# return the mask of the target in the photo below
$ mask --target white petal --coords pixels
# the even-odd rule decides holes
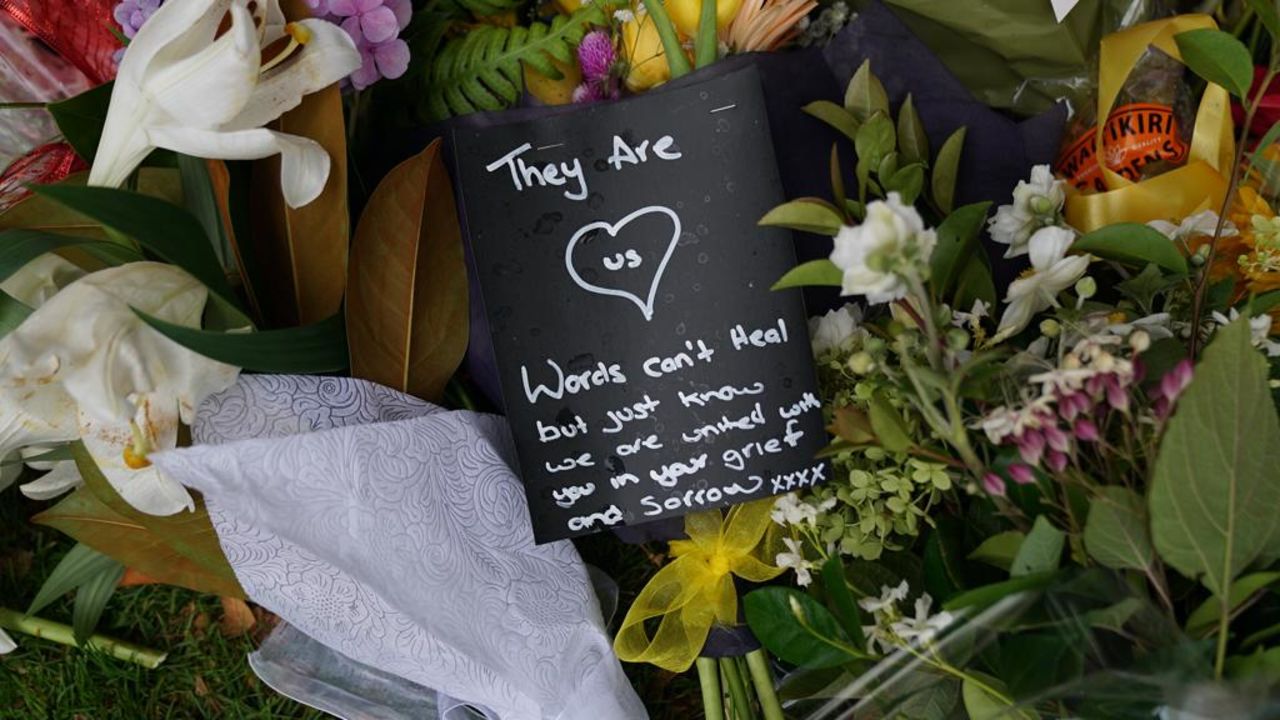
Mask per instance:
[[[1052,226],[1038,229],[1029,240],[1029,252],[1032,266],[1039,270],[1046,270],[1059,260],[1063,258],[1074,240],[1075,236],[1073,231],[1058,226]]]
[[[133,431],[128,421],[102,422],[82,412],[80,416],[81,435],[86,448],[107,480],[126,502],[144,513],[165,516],[194,508],[194,501],[186,489],[166,476],[153,464],[136,470],[125,463],[124,450],[133,443]],[[176,445],[178,418],[176,405],[143,402],[134,420],[155,450],[171,449]]]
[[[125,419],[134,413],[130,395],[162,390],[176,393],[167,368],[192,354],[145,325],[132,311],[132,307],[165,320],[190,327],[198,326],[208,292],[199,282],[177,267],[145,261],[99,271],[67,286],[2,340],[0,377],[31,383],[51,378],[57,380],[80,408],[102,419]]]
[[[278,0],[260,0],[259,4],[260,8],[259,12],[264,18],[261,46],[265,47],[286,35],[284,29],[287,23],[287,19],[280,7]]]
[[[19,270],[0,284],[0,290],[32,308],[36,308],[42,305],[62,288],[86,274],[80,268],[53,253],[46,253],[29,262]]]
[[[53,469],[34,481],[23,484],[19,488],[24,495],[33,500],[49,500],[57,497],[79,486],[83,482],[74,461],[62,461],[55,464]]]
[[[244,160],[264,158],[276,154],[282,155],[282,188],[285,200],[293,208],[301,207],[316,199],[323,190],[328,178],[330,163],[329,155],[317,142],[306,138],[260,129],[219,132],[176,127],[158,127],[150,129],[150,139],[158,146],[202,158]]]
[[[297,51],[296,55],[263,75],[241,114],[223,125],[221,130],[242,130],[260,127],[276,119],[285,112],[297,106],[305,95],[318,91],[347,77],[361,66],[361,56],[350,36],[337,25],[323,20],[311,19],[299,22],[310,34],[310,41]]]
[[[0,655],[9,653],[16,649],[16,645],[9,635],[7,635],[3,629],[0,629]]]
[[[1046,271],[1038,274],[1044,289],[1052,295],[1056,295],[1074,284],[1087,270],[1090,260],[1089,255],[1067,257],[1057,262]]]
[[[2,492],[10,486],[17,478],[21,472],[23,467],[22,462],[13,462],[20,458],[16,453],[12,453],[4,457],[0,457],[0,492]]]
[[[1002,315],[996,336],[992,339],[994,343],[1018,333],[1028,325],[1034,312],[1034,299],[1029,297],[1017,297],[1010,302]]]
[[[78,434],[75,423],[76,407],[70,395],[57,383],[49,382],[47,377],[34,379],[30,384],[18,383],[0,389],[0,458],[6,457],[15,450],[32,445],[46,444],[74,440]],[[0,361],[6,356],[0,349]]]
[[[165,64],[199,51],[211,42],[233,0],[183,0],[179,2],[166,2],[153,13],[138,31],[127,47],[117,72],[117,82],[140,87],[154,64]]]
[[[257,29],[249,12],[241,3],[230,6],[231,26],[222,36],[199,51],[149,71],[142,87],[143,94],[166,113],[170,123],[194,127],[214,128],[232,119],[243,110],[253,93],[258,78],[261,56]]]

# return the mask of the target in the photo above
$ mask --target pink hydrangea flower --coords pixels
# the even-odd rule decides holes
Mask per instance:
[[[151,15],[163,4],[163,0],[123,0],[113,8],[113,17],[120,26],[124,36],[129,39],[134,38],[137,32]],[[123,56],[124,47],[116,51],[114,58],[117,65]]]
[[[398,36],[408,25],[412,17],[412,0],[306,0],[317,16],[340,25],[355,42],[362,56],[362,66],[349,77],[351,86],[360,91],[383,78],[392,79],[402,77],[409,67],[410,53],[408,45]]]

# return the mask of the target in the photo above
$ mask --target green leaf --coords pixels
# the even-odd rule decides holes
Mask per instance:
[[[822,286],[841,287],[843,273],[831,260],[821,259],[803,263],[788,272],[771,287],[773,291],[806,286]]]
[[[859,127],[859,123],[851,113],[841,106],[833,102],[825,100],[820,100],[809,103],[802,108],[804,112],[824,122],[844,135],[851,141],[855,141]]]
[[[899,111],[897,125],[898,145],[899,151],[906,163],[928,163],[930,159],[930,150],[927,136],[918,113],[914,107],[912,95],[908,94]]]
[[[957,594],[965,585],[961,553],[963,545],[963,525],[958,519],[946,515],[937,519],[937,525],[927,538],[922,556],[922,565],[925,589],[936,600],[944,602]]]
[[[1204,79],[1222,86],[1230,93],[1241,99],[1245,99],[1253,79],[1253,62],[1248,48],[1230,33],[1214,29],[1197,29],[1177,34],[1174,38],[1183,61],[1191,70]]]
[[[1056,528],[1043,516],[1038,516],[1034,522],[1032,528],[1020,546],[1010,568],[1011,577],[1020,577],[1054,571],[1058,569],[1066,537],[1064,533]]]
[[[15,229],[0,232],[0,282],[6,280],[30,262],[41,255],[66,247],[81,247],[86,249],[107,250],[121,261],[141,260],[142,256],[136,252],[115,244],[83,237],[61,235],[37,230]],[[105,260],[115,260],[102,252],[93,253]]]
[[[229,261],[233,253],[226,230],[223,226],[222,217],[206,160],[180,154],[177,159],[182,180],[183,202],[187,210],[193,215],[203,228],[218,261],[224,268],[232,265]]]
[[[899,193],[904,204],[913,205],[922,192],[924,183],[924,169],[922,165],[916,164],[898,169],[890,178],[885,181],[885,190]]]
[[[970,720],[1036,720],[1039,716],[1030,711],[1016,708],[994,695],[985,687],[1007,696],[1007,689],[1000,680],[984,674],[969,671],[971,675],[962,682],[962,695],[964,706]]]
[[[881,113],[887,117],[889,113],[889,104],[887,94],[879,79],[872,73],[870,60],[865,60],[855,73],[846,89],[844,107],[860,123],[864,123],[876,113]]]
[[[1011,568],[1026,537],[1024,533],[1017,531],[1006,531],[989,537],[984,541],[968,555],[969,559],[980,561],[1007,571]]]
[[[1280,500],[1280,483],[1275,483],[1275,471],[1280,465],[1280,426],[1273,403],[1261,400],[1270,397],[1267,361],[1252,346],[1247,316],[1220,329],[1201,360],[1167,427],[1155,465],[1149,501],[1153,540],[1161,558],[1188,577],[1200,579],[1217,596],[1227,592],[1233,579],[1266,550],[1275,530],[1274,511]]]
[[[1085,612],[1083,617],[1091,627],[1111,630],[1115,632],[1120,632],[1133,616],[1145,607],[1143,599],[1135,597],[1129,597],[1106,607]]]
[[[1280,42],[1280,15],[1277,11],[1275,0],[1246,0],[1247,7],[1252,10],[1271,36],[1274,45]],[[1266,147],[1269,143],[1257,145],[1260,149]]]
[[[1154,556],[1143,499],[1135,492],[1127,488],[1118,486],[1108,486],[1100,489],[1091,503],[1083,536],[1084,542],[1089,555],[1102,565],[1110,568],[1145,570],[1152,563]]]
[[[866,643],[862,628],[861,614],[847,583],[844,566],[838,554],[834,554],[822,565],[821,572],[823,586],[841,626],[845,631],[855,647],[864,647]]]
[[[832,667],[865,657],[861,650],[851,646],[849,639],[835,618],[828,610],[807,594],[788,588],[774,586],[760,589],[745,595],[744,612],[750,629],[768,650],[786,662],[810,668]]]
[[[113,88],[113,83],[108,82],[65,100],[49,104],[48,108],[63,136],[86,162],[92,163],[95,155],[105,121]]]
[[[939,298],[950,298],[954,288],[975,249],[979,247],[979,239],[991,202],[981,202],[964,206],[949,214],[937,228],[937,242],[930,260],[932,289]],[[971,306],[964,306],[965,311]]]
[[[992,604],[1007,596],[1024,591],[1040,589],[1048,585],[1056,576],[1056,572],[1046,572],[1014,577],[1008,580],[976,588],[951,598],[943,606],[945,610],[952,611],[972,607],[984,607]]]
[[[954,307],[963,309],[971,308],[976,300],[981,300],[990,307],[995,307],[996,299],[996,291],[992,274],[986,255],[982,252],[970,253],[958,278],[954,294]]]
[[[1253,653],[1249,655],[1239,655],[1228,657],[1225,664],[1225,671],[1226,677],[1251,683],[1265,684],[1273,687],[1280,682],[1280,647],[1267,649],[1259,648]]]
[[[1255,315],[1266,314],[1280,305],[1280,289],[1254,297],[1251,301],[1244,301],[1251,308]]]
[[[34,310],[0,289],[0,339],[17,328]]]
[[[118,565],[117,561],[82,543],[77,543],[58,563],[43,584],[27,610],[27,615],[33,615],[39,612],[69,592],[81,586],[103,571]]]
[[[115,592],[125,573],[125,566],[117,561],[111,560],[111,565],[101,570],[78,588],[73,607],[73,633],[76,643],[83,645],[92,636],[108,601]]]
[[[320,322],[300,327],[247,333],[206,331],[169,323],[135,310],[139,317],[150,326],[181,345],[207,357],[255,372],[293,374],[314,374],[342,371],[348,364],[344,318],[338,314]]]
[[[1253,595],[1280,580],[1280,572],[1271,571],[1254,573],[1241,577],[1232,583],[1228,596],[1228,604],[1233,611],[1250,599]],[[1221,603],[1218,598],[1209,598],[1195,609],[1188,617],[1185,628],[1188,634],[1199,637],[1216,627],[1221,616]]]
[[[933,200],[944,213],[950,214],[954,206],[954,194],[964,142],[968,128],[960,127],[944,143],[935,159],[931,179],[931,189]]]
[[[758,221],[759,225],[786,228],[830,236],[836,235],[844,224],[842,214],[836,207],[825,201],[818,198],[801,198],[783,204],[774,208]]]
[[[1154,306],[1154,301],[1156,296],[1177,284],[1181,280],[1176,276],[1165,276],[1154,263],[1148,263],[1139,274],[1117,284],[1117,288],[1137,305],[1143,315],[1151,313]]]
[[[661,41],[664,53],[670,72],[670,78],[675,79],[687,74],[692,70],[687,59],[675,28],[663,4],[657,0],[643,0],[643,4],[648,15],[652,18]]]
[[[864,160],[874,168],[878,168],[885,157],[896,150],[896,138],[894,126],[887,114],[877,113],[864,122],[858,131],[855,142],[856,151],[860,160]]]
[[[1163,234],[1149,226],[1133,223],[1120,223],[1100,228],[1079,238],[1070,246],[1073,253],[1090,253],[1099,257],[1138,267],[1153,263],[1172,272],[1185,274],[1188,270],[1186,260],[1175,244]]]
[[[193,242],[193,239],[206,238],[205,231],[197,219],[184,209],[159,199],[121,189],[62,185],[34,186],[35,191],[87,216],[124,235],[134,238],[146,249],[167,262],[181,267],[215,293],[230,302],[235,296],[222,267],[209,242]]]
[[[902,452],[914,446],[914,442],[910,432],[900,412],[890,404],[886,397],[881,393],[877,392],[871,399],[869,406],[869,417],[873,431],[880,445],[891,452]]]

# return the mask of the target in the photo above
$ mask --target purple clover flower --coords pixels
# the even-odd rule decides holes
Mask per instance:
[[[138,31],[156,10],[163,4],[163,0],[123,0],[113,8],[113,17],[120,26],[125,38],[132,40]],[[114,53],[114,60],[118,66],[124,54],[126,48],[121,47]]]
[[[583,82],[573,91],[573,103],[588,103],[608,99],[616,99],[620,94],[616,78],[613,77],[613,69],[618,58],[611,35],[603,30],[596,30],[586,34],[580,42],[577,51],[578,62],[583,76]]]

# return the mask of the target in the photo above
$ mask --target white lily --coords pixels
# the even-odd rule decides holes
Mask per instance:
[[[89,178],[89,185],[120,186],[154,148],[165,148],[197,157],[242,160],[281,155],[283,196],[291,207],[303,206],[319,196],[327,180],[331,160],[325,150],[313,140],[261,128],[301,102],[303,96],[333,84],[360,67],[362,59],[352,39],[339,26],[315,18],[285,25],[277,0],[179,0],[162,5],[138,31],[121,60],[102,136]],[[286,36],[289,42],[277,54],[274,50]]]
[[[149,514],[168,515],[194,506],[190,494],[177,483],[162,475],[146,458],[151,451],[175,447],[179,422],[192,423],[197,405],[207,396],[232,384],[239,370],[182,348],[142,322],[131,308],[173,323],[198,328],[208,294],[203,285],[179,268],[161,263],[139,262],[95,272],[67,286],[0,341],[0,387],[10,392],[36,392],[33,398],[0,405],[0,419],[14,413],[29,415],[42,408],[38,417],[61,432],[57,437],[51,429],[35,437],[12,431],[7,439],[0,421],[0,451],[57,440],[81,439],[110,484],[133,506]]]
[[[1051,225],[1036,231],[1028,242],[1029,254],[1032,266],[1009,285],[1006,298],[1007,306],[1002,316],[993,343],[1016,334],[1028,325],[1034,315],[1048,308],[1057,306],[1057,295],[1075,283],[1084,275],[1091,260],[1088,255],[1070,256],[1065,255],[1076,237],[1074,231]]]

